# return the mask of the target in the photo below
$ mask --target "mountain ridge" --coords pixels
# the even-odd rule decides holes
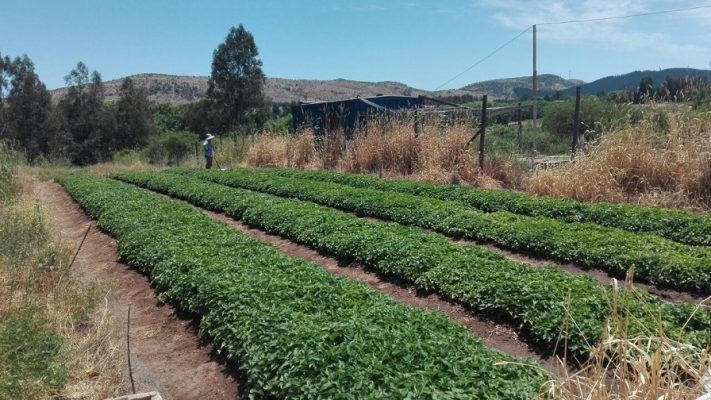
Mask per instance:
[[[274,102],[283,103],[306,101],[332,101],[346,98],[367,97],[378,95],[415,95],[438,96],[459,96],[463,95],[480,96],[486,93],[490,99],[506,99],[515,98],[517,92],[523,88],[519,87],[527,78],[530,82],[531,77],[519,77],[490,80],[469,84],[459,89],[432,91],[415,88],[400,82],[392,81],[369,82],[352,80],[341,78],[330,80],[293,79],[279,78],[266,78],[265,92]],[[126,78],[131,78],[137,86],[146,90],[150,101],[184,104],[204,98],[208,86],[209,76],[172,75],[157,73],[142,73],[103,82],[106,101],[114,101],[118,99],[121,81]],[[581,81],[567,80],[555,75],[541,75],[540,84],[541,92],[558,90]],[[50,90],[55,102],[67,94],[67,87]]]
[[[600,92],[607,93],[613,91],[622,90],[626,91],[636,89],[639,85],[642,78],[651,77],[654,85],[657,86],[661,84],[666,77],[678,78],[691,77],[703,77],[711,82],[711,70],[706,70],[690,68],[669,68],[657,70],[637,70],[625,74],[615,75],[610,75],[585,84],[581,86],[581,94],[596,94]],[[563,93],[569,95],[574,95],[574,89],[568,88]]]

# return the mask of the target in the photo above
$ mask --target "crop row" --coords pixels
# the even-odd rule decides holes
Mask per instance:
[[[337,183],[357,187],[399,192],[444,200],[458,201],[487,212],[506,211],[522,215],[550,217],[568,222],[589,222],[630,231],[652,233],[677,242],[693,245],[711,246],[711,214],[706,213],[697,214],[684,210],[659,208],[628,204],[602,203],[586,203],[564,198],[553,198],[545,196],[534,196],[507,190],[484,189],[461,185],[438,184],[396,179],[385,179],[364,175],[332,172],[328,171],[310,171],[282,168],[261,170],[277,176]]]
[[[59,177],[59,181],[88,213],[99,221],[99,226],[118,240],[121,259],[149,274],[164,299],[173,301],[186,310],[201,316],[201,327],[245,372],[251,398],[517,398],[533,398],[545,379],[545,375],[527,361],[517,360],[485,347],[463,328],[439,313],[402,306],[387,297],[364,286],[330,275],[315,265],[283,255],[274,246],[252,239],[190,206],[163,199],[146,191],[118,182],[83,174],[70,174]]]
[[[367,216],[375,217],[432,230],[449,235],[490,242],[512,250],[527,252],[565,262],[571,262],[586,267],[601,268],[616,276],[624,277],[628,269],[634,266],[636,279],[665,287],[711,294],[711,249],[680,244],[654,235],[635,233],[588,223],[566,223],[552,218],[523,216],[503,211],[486,213],[458,203],[401,193],[354,187],[335,183],[278,177],[251,169],[236,169],[228,171],[176,170],[180,173],[231,186],[310,201]]]
[[[586,358],[588,349],[602,338],[610,311],[608,302],[613,293],[588,276],[574,276],[554,268],[535,267],[512,261],[478,246],[456,244],[441,235],[418,228],[387,222],[374,222],[343,212],[309,202],[285,198],[238,188],[233,188],[173,173],[125,172],[114,176],[119,179],[184,200],[201,207],[221,212],[252,225],[346,260],[353,260],[382,273],[393,275],[426,290],[436,291],[450,299],[464,304],[497,320],[519,326],[529,342],[549,351],[562,350],[555,345],[567,343],[569,353]],[[655,334],[658,328],[664,330],[667,336],[702,347],[708,343],[711,330],[711,313],[703,311],[693,313],[694,307],[688,304],[667,304],[652,296],[622,290],[618,294],[620,303],[633,317],[629,330],[636,334]],[[567,322],[576,327],[568,332],[567,340],[563,340],[562,328]]]

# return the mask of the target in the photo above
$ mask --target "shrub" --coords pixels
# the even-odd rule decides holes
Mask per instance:
[[[128,149],[120,150],[113,154],[112,159],[113,163],[123,165],[129,166],[137,163],[141,161],[142,157],[140,153],[134,150]]]
[[[170,131],[153,137],[147,146],[144,150],[145,155],[151,163],[166,163],[169,165],[179,165],[181,161],[198,150],[200,137],[196,134],[188,131]]]
[[[638,120],[638,116],[636,115],[630,118],[627,111],[632,107],[627,105],[615,105],[592,97],[582,99],[580,109],[580,118],[581,124],[580,131],[581,135],[588,131],[588,137],[590,133],[602,133],[629,123],[631,119]],[[572,136],[574,129],[574,116],[575,106],[574,99],[562,102],[558,102],[550,105],[542,119],[542,125],[543,129],[560,136]]]

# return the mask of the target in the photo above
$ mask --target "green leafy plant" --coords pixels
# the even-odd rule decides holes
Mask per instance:
[[[486,348],[465,329],[439,313],[399,305],[386,296],[350,281],[332,276],[315,265],[283,255],[273,246],[257,241],[187,205],[160,198],[154,194],[122,183],[84,174],[60,175],[59,180],[86,212],[98,220],[100,227],[117,239],[121,259],[148,274],[165,300],[173,301],[183,309],[201,316],[201,330],[212,337],[221,352],[225,352],[245,374],[248,393],[253,398],[450,398],[529,399],[536,396],[547,376],[528,361],[515,359]],[[217,203],[237,209],[241,200],[220,196],[211,198]],[[204,188],[187,184],[184,190],[196,197]],[[151,176],[185,182],[185,178],[168,174]]]
[[[228,171],[180,170],[181,173],[227,185],[310,201],[367,216],[385,219],[433,230],[452,236],[461,236],[472,239],[491,242],[510,249],[527,252],[565,262],[572,262],[585,267],[598,267],[624,279],[627,270],[634,266],[638,280],[657,285],[711,294],[711,250],[680,244],[649,234],[632,233],[621,229],[601,226],[590,223],[569,223],[546,217],[531,217],[504,211],[485,213],[460,203],[396,192],[390,192],[366,188],[357,188],[341,184],[280,177],[252,169],[233,169]]]
[[[393,275],[422,289],[435,291],[452,300],[466,305],[497,320],[518,326],[528,341],[551,352],[565,350],[584,361],[587,356],[587,350],[600,341],[609,315],[610,291],[588,276],[574,276],[552,267],[545,268],[514,262],[478,246],[456,244],[441,235],[418,228],[391,223],[369,221],[353,215],[309,202],[285,198],[221,185],[173,173],[126,172],[113,175],[118,179],[179,198],[201,207],[222,212],[260,228],[346,260],[353,260],[382,273]],[[711,314],[688,304],[668,304],[653,296],[642,294],[629,295],[623,290],[621,296],[629,303],[634,317],[628,329],[635,335],[660,330],[666,335],[702,348],[709,342],[711,327]],[[575,321],[575,327],[566,334],[562,329],[568,321]]]
[[[649,207],[627,204],[599,203],[582,203],[574,200],[531,195],[505,190],[482,189],[470,186],[437,184],[397,179],[385,179],[359,174],[339,173],[328,171],[308,171],[284,168],[260,169],[260,171],[279,176],[337,183],[350,186],[413,194],[419,196],[461,202],[486,212],[505,211],[523,215],[549,217],[568,222],[590,222],[605,226],[614,227],[630,231],[652,233],[677,242],[693,245],[711,246],[711,215],[707,213],[693,213],[684,210]]]

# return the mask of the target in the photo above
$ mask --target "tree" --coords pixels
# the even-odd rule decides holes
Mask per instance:
[[[65,78],[65,83],[69,86],[68,93],[59,105],[63,119],[63,129],[71,137],[72,147],[70,153],[72,164],[84,165],[107,160],[116,148],[114,136],[115,128],[115,117],[104,105],[104,89],[100,74],[94,70],[90,76],[87,66],[80,62]]]
[[[152,116],[149,109],[149,101],[144,91],[137,88],[130,78],[125,78],[122,82],[119,92],[120,97],[116,105],[115,115],[116,121],[116,134],[114,138],[114,146],[118,149],[137,149],[147,144],[150,136],[154,130]]]
[[[231,28],[224,42],[219,45],[213,54],[212,70],[207,95],[213,104],[220,117],[221,123],[215,128],[220,132],[224,132],[242,127],[246,122],[258,123],[260,118],[254,116],[268,113],[268,102],[263,93],[263,87],[265,83],[265,76],[261,69],[262,63],[258,56],[258,51],[252,35],[241,24],[236,28]]]
[[[0,137],[9,139],[23,149],[28,160],[32,161],[39,156],[49,157],[52,143],[56,130],[52,123],[52,109],[51,96],[34,70],[34,65],[27,55],[15,59],[11,62],[7,57],[2,60],[2,68],[0,68],[0,89],[8,86],[7,77],[11,78],[9,82],[9,91],[0,110]]]
[[[635,103],[642,103],[652,99],[654,92],[654,86],[652,78],[648,76],[641,78],[635,99]]]

